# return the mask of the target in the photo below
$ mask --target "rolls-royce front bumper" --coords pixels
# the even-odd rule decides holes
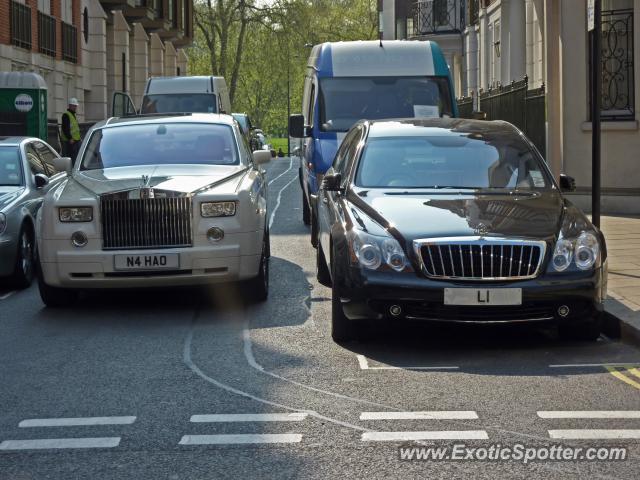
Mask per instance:
[[[78,289],[183,286],[228,282],[248,279],[257,276],[260,262],[262,236],[260,231],[226,235],[223,244],[208,244],[206,240],[196,238],[196,246],[184,248],[176,248],[117,250],[102,250],[99,240],[90,241],[86,247],[80,248],[70,247],[70,240],[46,240],[40,255],[41,270],[45,283],[53,287],[74,288]],[[179,260],[177,268],[152,270],[136,269],[118,270],[115,266],[115,255],[149,256],[178,254]]]

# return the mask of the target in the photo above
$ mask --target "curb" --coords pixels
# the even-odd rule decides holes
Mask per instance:
[[[619,338],[625,343],[640,346],[640,313],[632,310],[615,298],[610,297],[605,300],[605,316],[603,326],[603,332],[608,336],[612,338]]]

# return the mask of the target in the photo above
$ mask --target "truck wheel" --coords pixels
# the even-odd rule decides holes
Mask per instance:
[[[46,284],[44,280],[41,272],[39,272],[38,279],[38,284],[40,296],[43,302],[47,307],[58,308],[68,307],[74,304],[78,297],[78,292],[74,290],[70,289],[53,287]]]
[[[18,288],[26,288],[30,286],[34,277],[35,261],[35,245],[32,233],[25,224],[20,231],[14,271],[11,278],[11,283]]]
[[[302,203],[303,219],[303,223],[306,225],[310,225],[311,221],[311,213],[309,204],[303,189],[302,194]]]

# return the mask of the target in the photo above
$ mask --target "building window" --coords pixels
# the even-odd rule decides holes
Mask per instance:
[[[38,10],[43,13],[50,15],[51,13],[51,4],[50,0],[38,0],[37,5],[38,3]]]
[[[601,56],[602,82],[601,114],[602,120],[635,120],[634,63],[633,8],[616,8],[620,7],[632,7],[633,2],[622,0],[612,0],[603,2]]]
[[[72,0],[61,0],[61,17],[62,21],[71,24],[73,23],[72,6]]]
[[[88,43],[89,35],[89,14],[88,9],[86,6],[83,11],[82,19],[83,23],[83,35],[85,43]]]
[[[396,20],[396,39],[401,40],[403,40],[407,38],[406,25],[404,19],[400,18],[399,18],[397,19]]]
[[[175,6],[176,0],[168,0],[168,19],[172,27],[175,27],[176,19],[175,10]]]
[[[448,11],[447,0],[433,0],[433,8],[434,22],[435,26],[441,26],[450,24]]]
[[[406,21],[407,31],[407,37],[410,38],[414,36],[415,35],[414,24],[414,19],[411,17],[407,17]]]

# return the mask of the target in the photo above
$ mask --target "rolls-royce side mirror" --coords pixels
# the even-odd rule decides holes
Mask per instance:
[[[271,158],[271,154],[269,151],[261,150],[255,150],[253,153],[254,162],[257,164],[262,164],[267,163],[269,162]]]
[[[60,157],[54,159],[54,167],[57,172],[62,172],[71,173],[73,163],[71,157]]]
[[[325,175],[322,184],[322,188],[327,191],[341,191],[342,189],[341,185],[342,181],[341,173],[334,173]]]
[[[48,177],[43,174],[39,173],[34,175],[34,181],[36,188],[40,189],[48,185],[49,181]]]
[[[564,192],[574,192],[576,189],[576,183],[574,178],[570,176],[564,174],[560,174],[560,190]]]
[[[300,114],[294,114],[289,117],[289,135],[294,138],[304,138],[309,136],[307,127],[304,123],[304,115]]]

